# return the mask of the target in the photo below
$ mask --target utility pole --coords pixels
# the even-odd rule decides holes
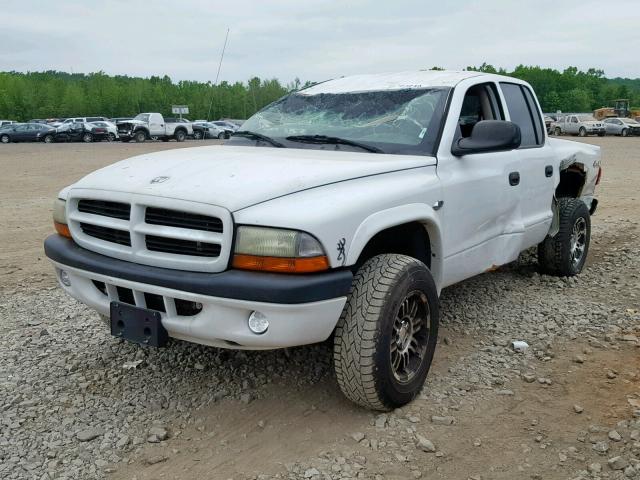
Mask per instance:
[[[207,120],[210,120],[211,112],[213,104],[214,98],[215,86],[217,88],[220,71],[227,44],[230,28],[228,28],[226,34],[224,43],[216,76],[214,84],[214,89],[212,92],[210,104],[208,113]]]

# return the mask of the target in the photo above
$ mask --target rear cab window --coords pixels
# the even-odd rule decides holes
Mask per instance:
[[[523,85],[505,82],[501,82],[500,84],[510,116],[511,121],[519,126],[521,131],[522,139],[520,148],[529,148],[542,146],[544,143],[544,130],[542,120],[535,100],[529,88]]]

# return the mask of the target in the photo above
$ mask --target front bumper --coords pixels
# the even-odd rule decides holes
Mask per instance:
[[[54,263],[58,280],[62,269],[67,272],[70,285],[60,284],[66,292],[105,316],[109,315],[111,301],[122,300],[123,292],[128,293],[138,306],[161,311],[162,322],[171,337],[212,346],[242,349],[272,349],[321,342],[330,336],[344,307],[351,283],[352,273],[347,269],[322,274],[302,275],[273,274],[232,270],[217,274],[181,271],[137,264],[108,257],[82,248],[70,240],[53,234],[45,242],[45,253]],[[269,328],[263,335],[254,334],[248,327],[248,317],[254,311],[259,311],[269,319]],[[179,313],[178,302],[201,303],[201,309],[191,314]]]

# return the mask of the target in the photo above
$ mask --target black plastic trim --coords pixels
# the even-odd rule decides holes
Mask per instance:
[[[297,275],[230,270],[220,273],[210,273],[183,271],[143,265],[109,257],[84,249],[69,239],[56,234],[48,237],[44,243],[45,254],[52,260],[63,265],[101,275],[203,295],[251,301],[286,304],[298,304],[325,300],[348,295],[353,277],[352,271],[346,269],[334,270],[324,273]]]

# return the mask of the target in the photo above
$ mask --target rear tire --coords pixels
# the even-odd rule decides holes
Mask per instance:
[[[86,143],[90,143],[93,142],[93,135],[90,133],[84,133],[82,137],[82,141]]]
[[[110,143],[111,142],[116,140],[116,138],[115,134],[111,133],[109,133],[107,137],[107,139]]]
[[[217,138],[221,140],[224,139],[225,139],[226,136],[224,132],[220,132],[217,137]]]
[[[560,127],[556,127],[555,130],[555,134],[556,136],[560,136],[562,135],[562,131]]]
[[[371,258],[356,272],[347,302],[337,325],[334,337],[334,366],[338,383],[345,396],[357,404],[372,409],[385,411],[405,405],[416,397],[423,387],[436,347],[438,327],[438,300],[436,287],[429,269],[419,260],[404,255],[386,254]]]
[[[186,133],[182,130],[178,130],[180,131],[175,132],[174,136],[176,141],[179,142],[184,142],[186,138]]]
[[[575,198],[564,197],[558,199],[559,221],[559,229],[554,237],[547,236],[543,242],[538,245],[538,261],[543,273],[560,276],[575,276],[582,271],[587,257],[590,241],[590,217],[589,210],[583,201]]]
[[[43,140],[45,144],[46,143],[49,144],[54,142],[54,138],[53,135],[46,135]]]
[[[139,131],[134,134],[134,139],[136,143],[142,143],[146,141],[147,137],[145,132],[143,131]]]

